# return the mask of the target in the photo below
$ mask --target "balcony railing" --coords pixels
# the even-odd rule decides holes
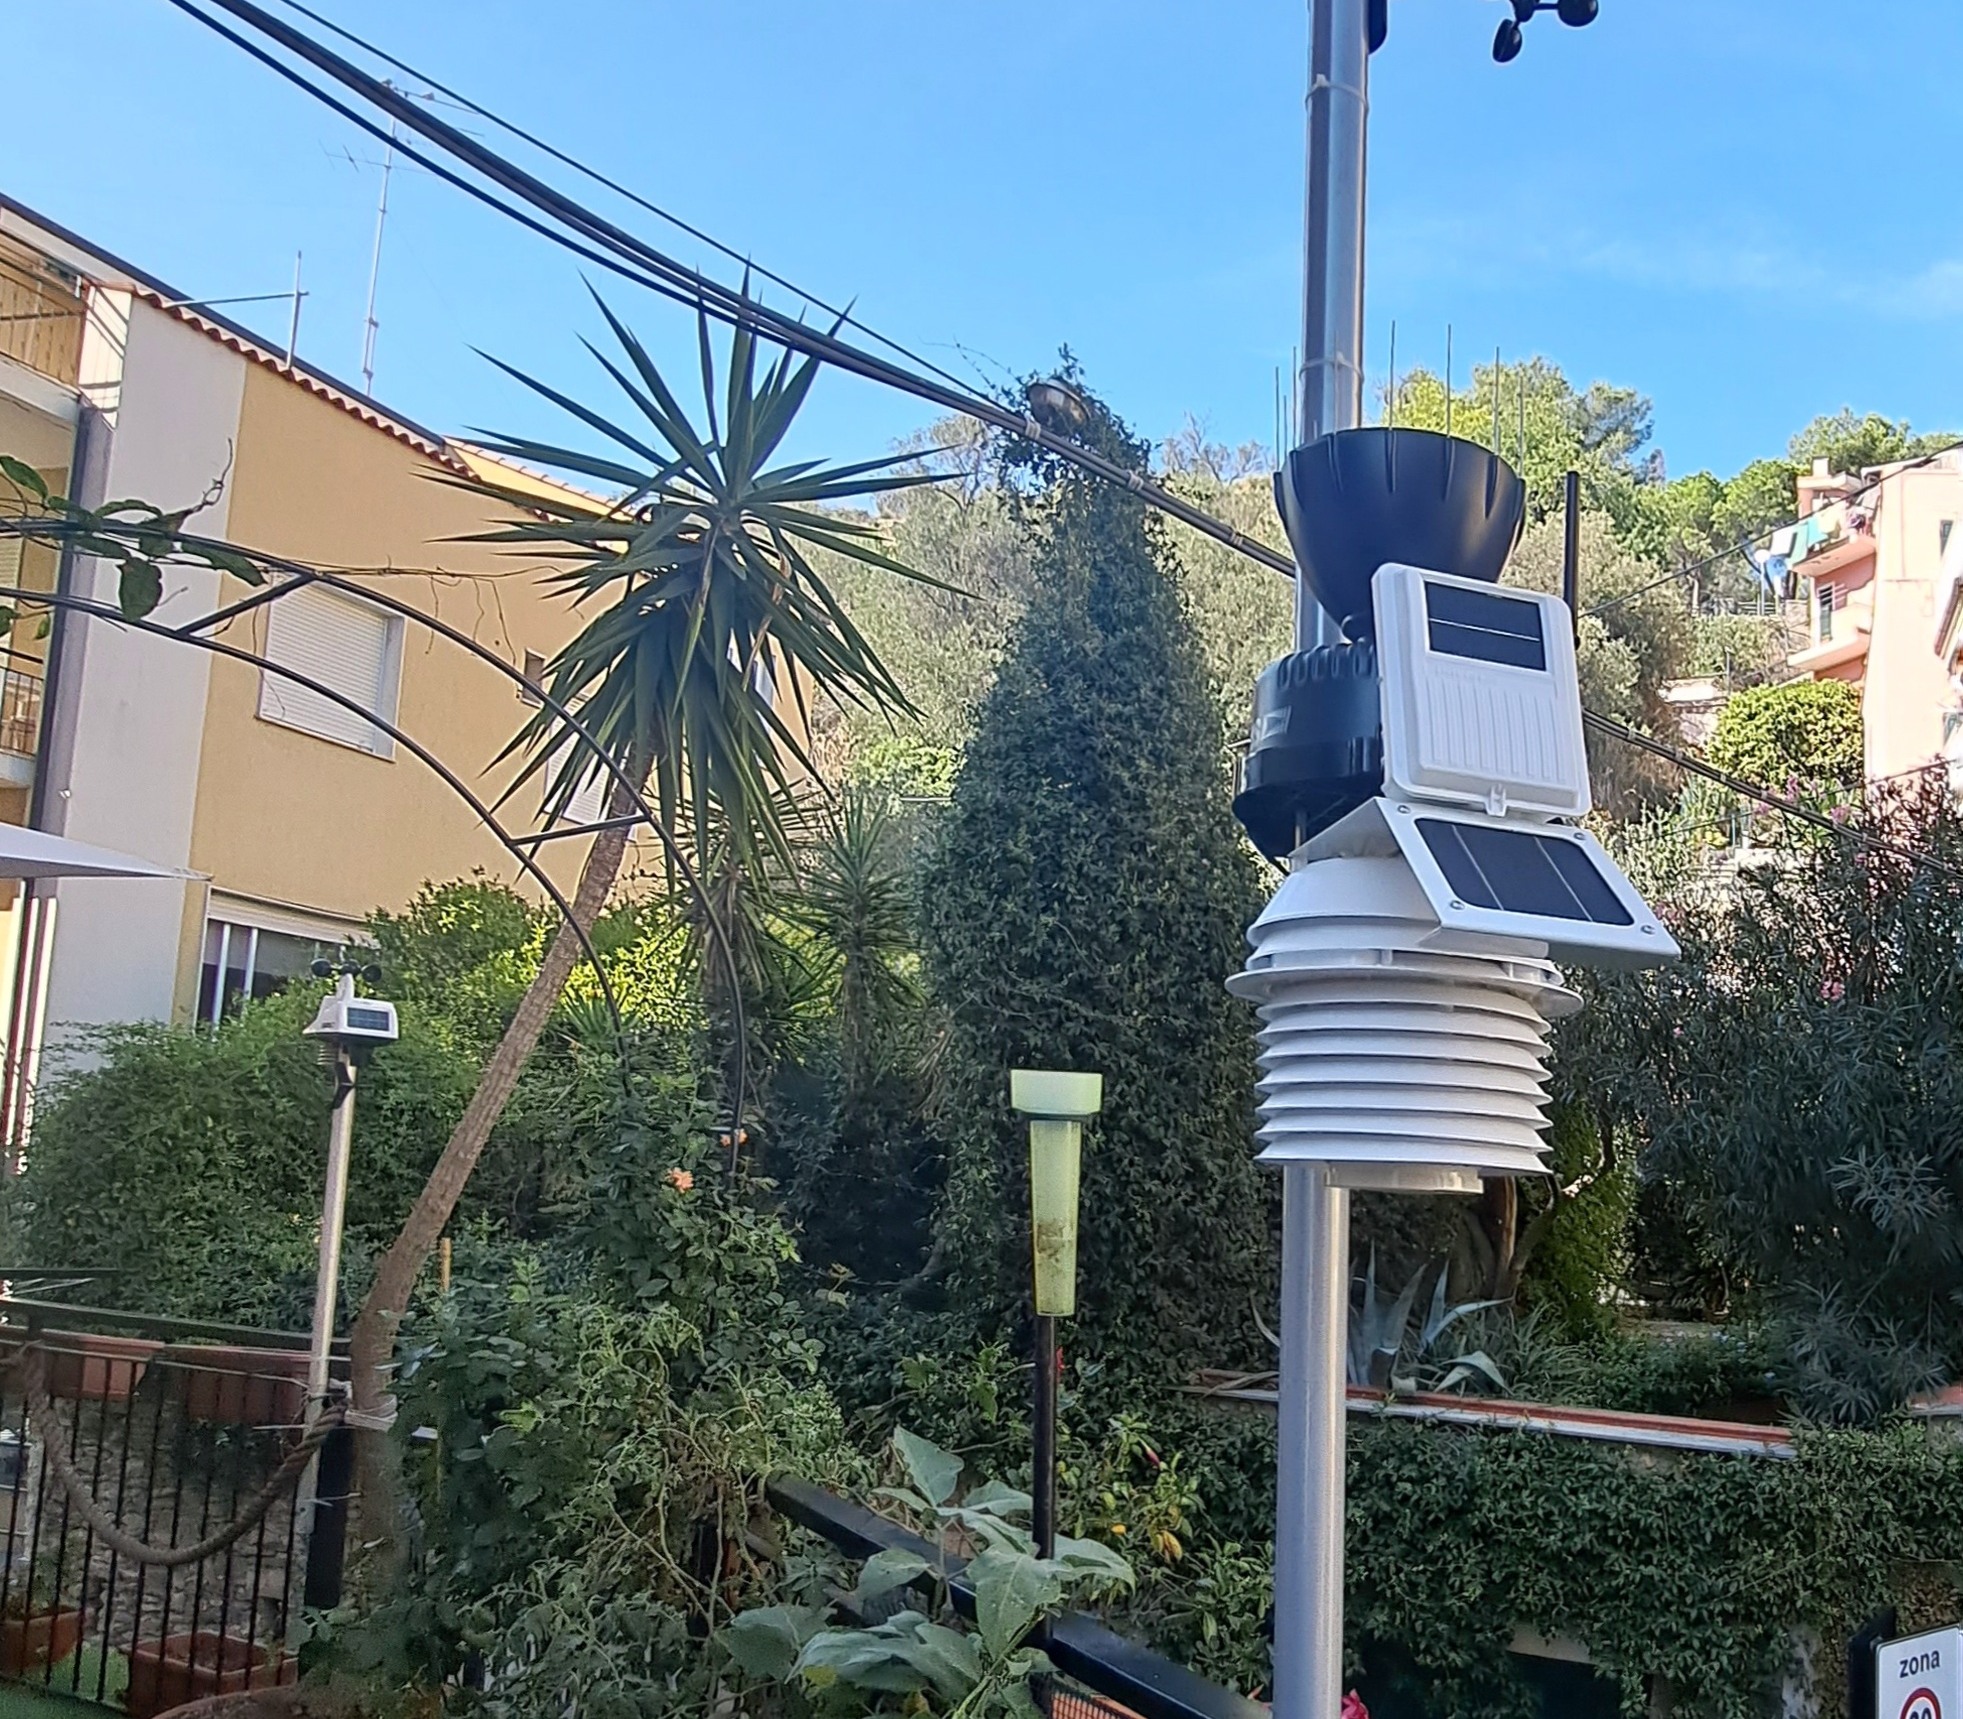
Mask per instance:
[[[7,247],[0,248],[0,354],[58,381],[73,384],[78,378],[86,307],[78,285],[51,265]]]
[[[37,754],[43,708],[44,678],[38,668],[9,665],[0,674],[0,752],[30,758]]]

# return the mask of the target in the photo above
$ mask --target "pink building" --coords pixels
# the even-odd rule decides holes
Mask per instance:
[[[1808,607],[1807,642],[1787,658],[1793,675],[1850,682],[1862,691],[1867,778],[1872,782],[1908,773],[1946,758],[1959,693],[1954,679],[1952,542],[1963,513],[1963,454],[1951,453],[1924,464],[1895,464],[1858,475],[1828,473],[1822,460],[1797,482],[1800,524],[1775,535],[1772,552],[1786,557]]]

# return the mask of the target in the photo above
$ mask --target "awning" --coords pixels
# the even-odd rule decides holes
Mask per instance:
[[[178,879],[189,880],[204,874],[156,864],[118,852],[73,841],[19,825],[0,823],[0,879],[37,879],[78,877]]]

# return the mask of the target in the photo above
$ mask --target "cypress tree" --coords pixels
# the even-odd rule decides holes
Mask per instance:
[[[950,1019],[947,1064],[948,1175],[936,1233],[953,1300],[986,1331],[1016,1324],[1030,1295],[1026,1131],[1007,1103],[1011,1067],[1093,1069],[1105,1075],[1104,1112],[1086,1132],[1075,1347],[1127,1373],[1256,1360],[1263,1351],[1249,1303],[1273,1288],[1267,1189],[1253,1159],[1253,1019],[1222,987],[1245,957],[1245,928],[1261,902],[1254,861],[1232,817],[1220,714],[1159,524],[1135,496],[1025,446],[1006,459],[1032,536],[1034,598],[978,719],[939,837],[924,867],[923,929],[927,974]],[[1143,473],[1147,447],[1095,400],[1080,440]]]

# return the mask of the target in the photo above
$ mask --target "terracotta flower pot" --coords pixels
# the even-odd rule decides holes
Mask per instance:
[[[162,1345],[154,1340],[99,1333],[49,1332],[42,1339],[47,1351],[46,1376],[50,1397],[61,1400],[120,1402],[129,1399],[143,1377],[150,1361]]]
[[[28,1613],[25,1617],[0,1619],[0,1677],[17,1678],[32,1670],[59,1663],[75,1652],[82,1632],[83,1614],[79,1609],[52,1609]]]
[[[142,1641],[133,1647],[128,1658],[128,1683],[124,1703],[129,1719],[149,1719],[171,1708],[211,1696],[296,1682],[298,1663],[284,1652],[211,1631],[195,1631]]]
[[[200,1345],[193,1349],[177,1349],[170,1364],[180,1377],[184,1411],[187,1417],[208,1422],[262,1426],[297,1424],[304,1417],[308,1355],[298,1351]]]

